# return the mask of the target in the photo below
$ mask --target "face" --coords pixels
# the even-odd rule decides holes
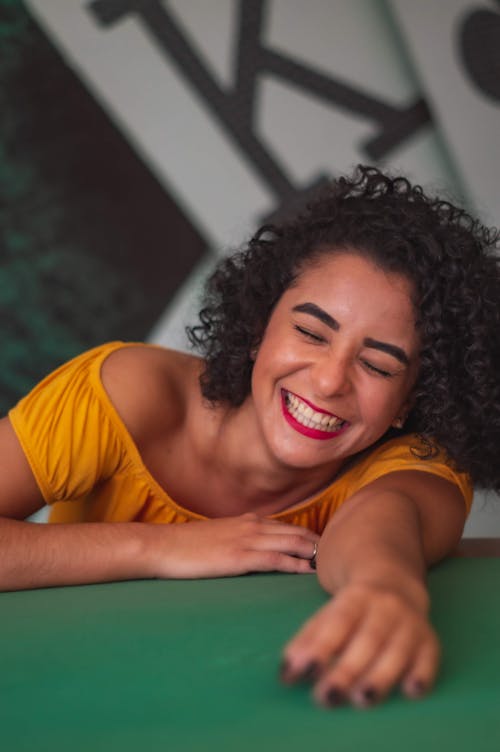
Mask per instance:
[[[297,468],[341,464],[348,457],[368,447],[380,438],[396,420],[406,415],[410,407],[410,396],[418,371],[419,342],[411,298],[411,284],[405,277],[385,272],[360,255],[340,252],[320,257],[304,269],[293,286],[286,290],[274,309],[255,359],[252,380],[252,401],[261,434],[275,462]]]

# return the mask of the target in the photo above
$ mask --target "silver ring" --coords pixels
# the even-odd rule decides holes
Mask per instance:
[[[312,569],[316,569],[316,560],[318,548],[318,545],[316,541],[314,544],[313,552],[312,556],[310,560],[310,565]]]

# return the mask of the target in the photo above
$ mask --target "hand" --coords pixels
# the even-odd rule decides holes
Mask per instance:
[[[318,703],[330,708],[348,701],[359,707],[367,707],[383,699],[396,684],[400,683],[407,697],[418,698],[431,688],[438,668],[440,650],[437,638],[423,610],[396,591],[369,584],[353,583],[347,585],[309,620],[285,648],[282,677],[286,684],[308,679],[314,682],[314,696]]]
[[[156,563],[155,577],[184,578],[217,577],[239,575],[251,572],[277,571],[291,573],[312,573],[311,560],[319,536],[306,528],[259,517],[251,512],[237,517],[216,519],[169,526],[170,539],[167,543],[160,537],[161,550],[159,555],[157,538],[155,558],[160,558],[160,572]],[[163,526],[155,525],[153,532],[161,536],[164,531]]]

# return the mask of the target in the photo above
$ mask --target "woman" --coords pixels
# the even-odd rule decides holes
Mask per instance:
[[[425,568],[450,553],[460,538],[472,495],[472,482],[499,489],[495,459],[500,435],[499,330],[500,277],[494,235],[446,202],[428,198],[402,178],[392,179],[372,168],[360,168],[352,179],[340,178],[297,220],[260,230],[244,252],[223,261],[210,280],[200,325],[190,330],[191,340],[202,349],[203,359],[151,346],[112,343],[86,353],[53,373],[20,402],[1,423],[0,528],[4,549],[0,571],[0,587],[10,589],[149,577],[214,577],[257,571],[312,572],[315,566],[323,588],[335,595],[284,648],[283,681],[311,680],[317,702],[333,707],[346,699],[362,707],[382,699],[398,682],[409,697],[419,697],[432,686],[439,660],[439,645],[428,619],[429,600],[425,585]],[[45,501],[52,504],[51,525],[34,525],[21,521]]]

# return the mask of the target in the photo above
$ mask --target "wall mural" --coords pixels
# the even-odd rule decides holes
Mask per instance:
[[[459,40],[461,55],[465,69],[475,86],[496,104],[500,103],[500,48],[499,44],[500,36],[500,4],[497,0],[498,9],[477,7],[467,12],[462,23]]]
[[[403,0],[131,0],[0,0],[0,202],[1,220],[0,275],[1,341],[0,402],[3,413],[44,374],[79,351],[109,339],[152,340],[184,347],[183,327],[196,308],[200,277],[221,253],[240,243],[257,224],[301,204],[323,180],[360,162],[390,165],[429,185],[444,186],[489,217],[500,216],[498,195],[500,111],[499,3],[447,0],[423,12],[420,4]],[[497,191],[490,190],[493,172]]]
[[[68,357],[108,339],[144,339],[164,309],[166,303],[207,249],[203,240],[106,115],[19,3],[1,3],[0,101],[0,146],[1,150],[0,187],[1,234],[0,291],[1,330],[0,404],[3,413],[38,379]],[[164,251],[174,236],[183,254]]]
[[[376,132],[360,146],[360,150],[370,162],[383,158],[430,120],[430,114],[422,97],[398,107],[379,97],[364,92],[332,75],[326,75],[266,46],[264,31],[265,10],[268,3],[263,0],[239,2],[234,57],[234,85],[227,90],[218,85],[169,9],[158,0],[147,2],[140,0],[95,0],[87,6],[103,27],[111,27],[131,13],[147,30],[168,63],[177,67],[189,86],[195,91],[229,138],[233,140],[267,185],[278,206],[301,200],[310,187],[295,184],[285,167],[265,145],[256,130],[257,111],[256,88],[259,76],[273,76],[323,100],[331,106],[350,111],[374,123]]]

